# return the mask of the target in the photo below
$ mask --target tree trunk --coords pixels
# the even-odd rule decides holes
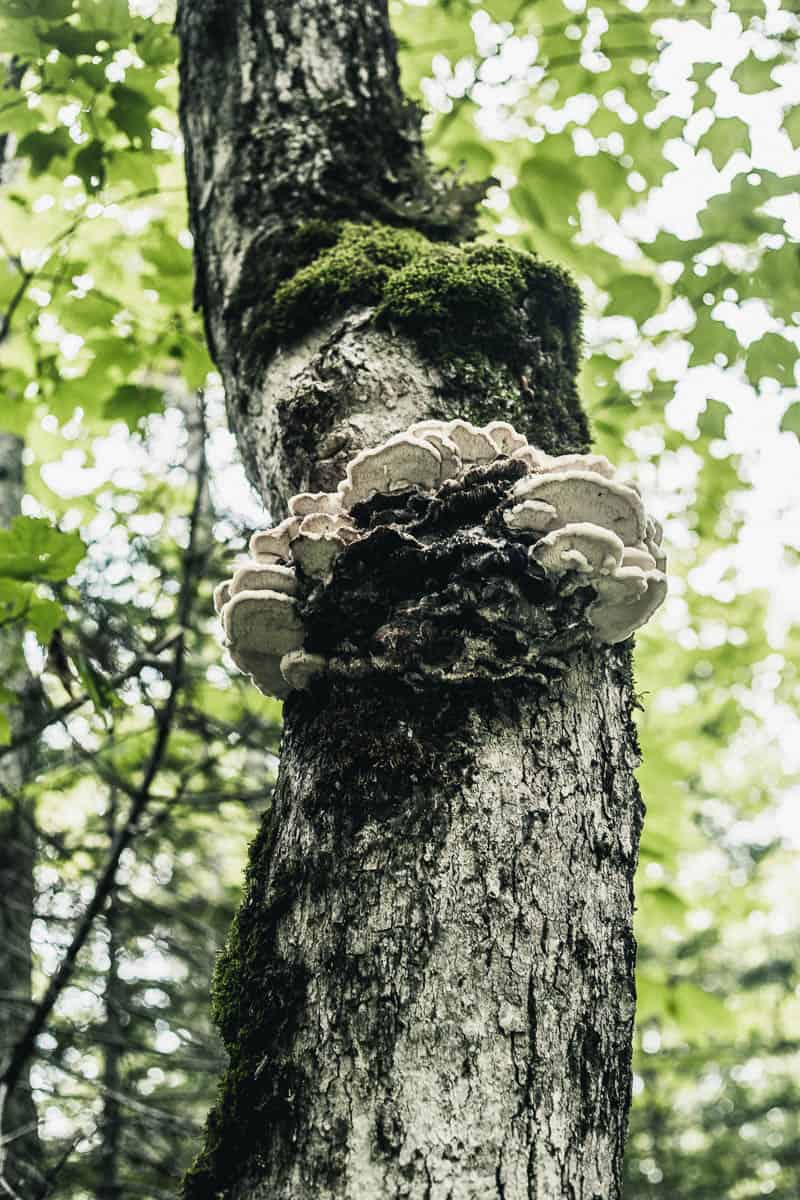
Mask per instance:
[[[0,761],[0,994],[3,1010],[0,1069],[4,1068],[6,1056],[27,1026],[32,1006],[32,952],[31,933],[35,903],[36,827],[34,807],[22,786],[35,758],[35,746],[29,746]],[[13,1189],[40,1187],[42,1158],[36,1109],[27,1072],[12,1093],[5,1096],[0,1088],[0,1179]],[[39,710],[39,692],[27,670],[18,624],[0,631],[0,680],[19,699],[10,714],[12,737],[25,727],[27,718]],[[23,443],[19,437],[0,433],[0,528],[6,528],[20,512],[24,484]],[[5,184],[13,171],[8,134],[0,135],[0,181]],[[25,67],[14,58],[5,66],[5,88],[19,88]],[[0,317],[0,343],[8,333],[8,322]]]
[[[188,1198],[353,1200],[374,1197],[614,1200],[619,1197],[634,1008],[632,890],[641,816],[628,648],[568,647],[559,630],[571,615],[561,600],[536,594],[523,602],[549,636],[525,649],[514,632],[513,554],[496,566],[496,547],[472,509],[495,486],[488,474],[457,522],[433,528],[424,559],[406,569],[402,536],[388,532],[351,578],[346,601],[357,614],[411,575],[419,622],[410,633],[394,611],[395,650],[376,670],[345,675],[289,697],[276,800],[251,851],[246,897],[216,975],[214,1011],[232,1058],[202,1151],[185,1184]],[[575,389],[579,334],[574,288],[555,268],[457,242],[468,234],[475,193],[434,177],[422,158],[414,115],[401,99],[384,1],[307,0],[226,8],[208,0],[180,5],[182,108],[200,300],[227,395],[229,416],[251,478],[277,517],[294,491],[334,487],[352,453],[429,415],[508,420],[547,451],[584,450],[588,434]],[[345,638],[349,610],[318,614],[317,638]],[[451,666],[430,670],[431,627]],[[408,316],[421,303],[431,303],[429,321]],[[525,658],[527,670],[509,670],[505,655]],[[352,280],[338,274],[354,247]],[[409,250],[403,228],[422,234]]]
[[[102,1027],[103,1083],[102,1113],[99,1123],[100,1143],[98,1150],[96,1200],[118,1200],[121,1193],[120,1172],[120,1155],[123,1118],[120,1105],[121,1083],[121,1062],[125,1046],[125,1038],[122,1024],[123,984],[120,975],[120,906],[116,885],[111,889],[104,914],[104,922],[108,937],[107,944],[108,965],[105,972],[103,997],[105,1012],[105,1020]],[[118,805],[116,792],[111,789],[106,823],[109,846],[113,845],[118,823]]]
[[[25,777],[31,765],[31,748],[6,757],[0,764],[0,1003],[3,1012],[0,1060],[4,1059],[28,1023],[32,1002],[32,978],[31,929],[34,911],[34,869],[36,858],[36,832],[34,808],[24,792]],[[1,1176],[15,1189],[32,1189],[38,1180],[41,1159],[35,1107],[26,1075],[8,1098],[0,1097],[0,1126],[4,1142],[0,1144]],[[11,715],[12,734],[19,732],[36,702],[24,660],[18,624],[0,630],[0,679],[19,698]],[[23,486],[22,441],[10,435],[0,434],[0,527],[6,527],[19,512]]]

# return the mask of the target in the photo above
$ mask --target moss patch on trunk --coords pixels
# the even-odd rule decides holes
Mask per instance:
[[[442,373],[451,401],[457,406],[459,392],[486,395],[487,420],[518,408],[522,391],[531,418],[541,412],[541,428],[554,430],[553,445],[581,450],[588,447],[588,428],[578,400],[575,383],[582,345],[580,292],[568,274],[560,268],[502,244],[467,243],[457,246],[433,242],[417,231],[376,224],[310,221],[299,228],[285,256],[282,277],[271,281],[261,305],[262,320],[253,334],[261,355],[271,356],[279,347],[302,338],[328,320],[356,307],[372,308],[375,325],[411,337],[422,352]]]

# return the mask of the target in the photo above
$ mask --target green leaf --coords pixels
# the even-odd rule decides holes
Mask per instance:
[[[152,239],[141,247],[141,252],[144,259],[155,268],[158,274],[173,277],[183,277],[190,280],[192,276],[193,266],[192,252],[181,245],[177,239],[163,224],[154,222],[151,227]]]
[[[729,407],[719,400],[709,397],[706,401],[706,405],[698,420],[698,425],[702,435],[709,438],[725,438],[725,423],[730,411]]]
[[[97,713],[102,717],[106,726],[110,725],[108,715],[113,706],[114,694],[103,677],[97,672],[88,656],[80,652],[75,655],[73,660],[85,689]]]
[[[104,186],[105,178],[105,169],[103,143],[95,139],[82,148],[75,157],[74,164],[75,171],[80,177],[84,183],[88,192],[93,193],[98,191]]]
[[[586,171],[589,184],[602,208],[616,218],[620,217],[625,207],[631,204],[635,196],[628,184],[629,168],[625,168],[615,156],[604,151],[586,160]]]
[[[696,322],[694,327],[686,336],[693,348],[689,362],[690,366],[701,365],[712,362],[717,354],[725,354],[728,364],[733,363],[741,352],[741,346],[735,332],[722,323],[713,318],[708,307],[702,306],[696,310]]]
[[[79,28],[71,23],[63,22],[52,27],[40,34],[41,40],[47,44],[57,49],[70,58],[74,58],[80,55],[95,55],[97,42],[103,40],[109,41],[113,36],[108,30]]]
[[[722,998],[688,981],[682,981],[669,990],[669,1006],[675,1018],[690,1038],[709,1034],[719,1036],[726,1034],[734,1027],[733,1017]]]
[[[672,889],[664,885],[647,888],[640,893],[639,898],[642,908],[649,910],[649,918],[659,922],[669,923],[682,922],[688,906],[683,898]]]
[[[147,149],[150,143],[150,127],[149,116],[152,106],[150,100],[140,92],[123,84],[117,84],[110,90],[114,102],[108,113],[109,119],[133,142],[139,138]]]
[[[800,146],[800,105],[794,105],[786,110],[783,118],[782,125],[790,140],[793,147],[796,149]]]
[[[27,157],[30,161],[30,168],[32,176],[38,176],[46,172],[54,158],[68,156],[75,147],[66,129],[62,128],[51,132],[35,131],[27,134],[21,139],[17,151],[18,156]]]
[[[798,176],[779,176],[769,171],[763,170],[754,175],[742,173],[735,177],[727,192],[721,192],[711,197],[706,207],[699,215],[699,222],[704,234],[713,238],[727,242],[740,242],[746,245],[754,243],[761,234],[783,234],[784,222],[780,217],[769,215],[756,211],[769,200],[777,196],[790,194],[797,190]]]
[[[25,433],[33,412],[32,406],[24,400],[24,389],[29,381],[24,372],[14,368],[0,369],[0,394],[2,398],[0,405],[0,431],[11,433],[21,436]]]
[[[788,407],[783,415],[780,425],[781,430],[793,433],[800,439],[800,402],[796,402]]]
[[[67,580],[86,553],[86,547],[78,533],[64,533],[53,526],[46,519],[23,516],[16,516],[7,530],[0,530],[0,575],[16,580],[35,579],[53,582]]]
[[[149,66],[160,66],[177,61],[178,53],[178,45],[177,40],[171,33],[168,26],[148,22],[148,27],[145,35],[134,35],[137,53]]]
[[[656,281],[647,276],[635,274],[621,275],[612,280],[608,288],[609,300],[604,315],[614,315],[618,314],[631,316],[639,325],[655,313],[660,305],[661,291]]]
[[[794,375],[793,369],[797,356],[797,348],[794,343],[771,331],[749,346],[746,353],[746,372],[750,381],[756,386],[763,377],[770,377],[782,383],[792,383]]]
[[[188,386],[192,389],[197,389],[204,385],[209,372],[214,369],[205,342],[199,333],[193,337],[187,334],[178,334],[168,347],[169,353],[179,360],[182,374]]]
[[[125,383],[116,389],[104,406],[103,415],[107,420],[124,420],[131,431],[135,432],[141,419],[153,413],[162,411],[164,401],[163,392],[156,388]]]
[[[716,170],[722,169],[735,152],[741,151],[749,155],[751,151],[751,146],[749,126],[738,118],[717,118],[698,142],[698,149],[709,148]]]
[[[40,108],[29,108],[23,95],[14,100],[10,100],[0,105],[0,130],[16,134],[19,139],[36,130],[44,123],[44,115]],[[0,44],[2,44],[3,34],[2,23],[0,20]]]
[[[63,322],[70,332],[77,332],[83,336],[96,335],[106,327],[111,328],[112,317],[120,310],[114,298],[92,290],[80,298],[70,297],[68,310],[64,315]],[[57,386],[61,391],[71,383],[77,383],[78,379],[66,381],[59,379]],[[85,402],[90,403],[87,395]]]
[[[61,605],[57,601],[32,595],[25,614],[25,623],[33,632],[41,644],[45,646],[49,643],[54,632],[66,622],[66,615]]]
[[[698,84],[697,90],[693,98],[693,106],[696,112],[703,108],[714,108],[716,101],[716,92],[708,85],[707,80],[718,68],[720,64],[716,62],[712,63],[701,62],[695,65],[690,78]]]
[[[0,709],[0,745],[6,745],[10,743],[12,739],[12,729],[9,717]],[[5,686],[0,683],[0,705],[6,708],[10,708],[18,703],[19,698],[16,692]]]
[[[495,157],[488,148],[478,140],[463,140],[448,149],[448,158],[455,168],[464,168],[466,174],[471,178],[485,178],[491,175],[495,165]]]
[[[30,20],[22,19],[15,19],[9,14],[3,13],[0,17],[0,43],[4,54],[35,59],[41,55],[43,49],[36,29]]]
[[[70,15],[73,8],[72,0],[6,0],[6,7],[9,15],[19,18],[41,18],[45,20],[60,20]]]
[[[110,31],[108,40],[113,41],[120,35],[124,35],[129,32],[130,24],[130,16],[128,0],[95,0],[94,7],[88,11],[97,21],[99,27],[104,28]]]
[[[765,250],[753,274],[740,275],[735,285],[740,298],[756,297],[766,301],[773,315],[783,317],[788,323],[792,318],[792,314],[800,310],[800,245],[788,241],[781,247]]]
[[[65,622],[66,616],[60,604],[52,599],[39,596],[34,585],[29,582],[23,582],[8,578],[0,578],[0,626],[19,622],[33,631],[40,642],[44,645],[48,643],[54,631]]]
[[[673,261],[682,263],[711,246],[718,240],[714,235],[691,239],[682,239],[674,234],[662,230],[657,236],[654,241],[642,244],[642,249],[652,261],[659,263]]]
[[[107,153],[106,172],[108,185],[121,184],[130,190],[143,191],[157,188],[158,179],[152,155],[136,149],[114,149]]]
[[[587,187],[579,173],[567,158],[536,152],[522,164],[519,173],[519,182],[513,191],[512,198],[522,215],[535,224],[557,231],[571,229],[568,218],[577,212],[578,197]]]
[[[753,53],[749,53],[745,59],[736,67],[732,74],[732,78],[742,92],[746,94],[755,94],[777,87],[772,78],[772,71],[778,63],[777,59],[763,61],[757,58]]]

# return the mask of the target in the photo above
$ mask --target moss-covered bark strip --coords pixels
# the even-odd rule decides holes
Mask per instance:
[[[447,368],[461,362],[485,369],[507,367],[519,379],[536,370],[536,359],[550,358],[553,368],[549,392],[569,406],[577,440],[587,432],[573,385],[581,350],[581,297],[576,285],[562,269],[501,244],[438,245],[416,232],[372,224],[313,222],[301,228],[295,241],[298,269],[278,282],[267,306],[265,320],[257,333],[264,356],[308,333],[325,320],[355,306],[373,306],[378,326],[398,329],[412,337],[426,355]],[[528,379],[531,392],[539,380]]]

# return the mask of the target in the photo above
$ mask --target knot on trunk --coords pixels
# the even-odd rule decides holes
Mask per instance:
[[[418,690],[431,686],[467,686],[518,680],[542,684],[563,667],[563,655],[590,642],[612,644],[625,640],[662,603],[666,590],[660,526],[646,515],[637,489],[619,479],[612,465],[603,456],[574,454],[553,457],[532,446],[506,422],[495,421],[480,429],[465,421],[428,420],[353,458],[336,492],[299,494],[292,499],[288,519],[251,539],[253,559],[217,590],[216,598],[232,659],[265,692],[284,698],[290,691],[324,686],[332,680],[386,679]]]

